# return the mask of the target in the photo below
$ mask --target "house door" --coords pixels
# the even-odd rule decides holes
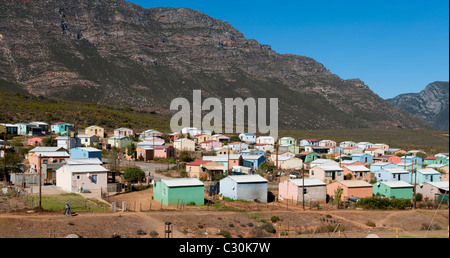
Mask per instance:
[[[77,187],[76,180],[72,180],[72,183],[71,192],[76,193],[77,191]]]
[[[336,178],[336,172],[332,172],[332,180],[335,180]]]

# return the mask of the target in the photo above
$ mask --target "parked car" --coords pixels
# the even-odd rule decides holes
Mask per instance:
[[[301,173],[299,172],[293,172],[288,176],[293,179],[297,178],[301,178]]]

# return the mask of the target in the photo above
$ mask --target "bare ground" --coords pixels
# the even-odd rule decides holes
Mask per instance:
[[[232,238],[267,237],[274,238],[278,237],[301,238],[363,238],[370,234],[375,234],[384,238],[395,238],[397,233],[400,238],[448,237],[449,210],[414,210],[392,211],[340,210],[325,205],[319,210],[315,209],[311,210],[307,206],[305,211],[302,206],[284,202],[270,203],[256,203],[228,202],[220,208],[204,206],[200,207],[184,206],[183,208],[174,206],[167,207],[151,199],[152,189],[143,191],[117,195],[110,198],[110,202],[114,201],[118,203],[127,202],[127,211],[121,212],[78,212],[78,216],[65,216],[60,212],[30,212],[26,210],[13,213],[0,213],[0,238],[62,238],[74,233],[83,238],[109,238],[115,233],[124,238],[138,238],[165,237],[165,222],[171,222],[173,226],[173,238],[223,238],[219,233],[230,232]],[[281,220],[273,224],[278,233],[268,233],[260,227],[273,216],[278,216]]]

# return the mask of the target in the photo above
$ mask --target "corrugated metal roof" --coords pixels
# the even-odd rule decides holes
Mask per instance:
[[[351,188],[352,187],[371,187],[373,186],[365,181],[361,180],[338,180],[337,182],[341,183],[342,184],[347,187]]]
[[[58,151],[60,152],[36,152],[34,153],[38,156],[45,157],[70,157],[70,156],[67,152],[63,151]]]
[[[80,173],[99,172],[107,172],[108,170],[102,166],[100,165],[65,165],[64,168],[66,168],[68,172],[73,173]]]
[[[76,158],[71,158],[65,160],[68,165],[101,165],[104,163],[101,161],[97,158],[80,158],[74,159]]]
[[[362,165],[349,165],[344,167],[348,168],[350,171],[355,172],[367,172],[371,170],[366,167]]]
[[[403,181],[381,181],[380,183],[384,184],[392,188],[401,188],[408,187],[412,187],[414,186]]]
[[[410,173],[406,170],[401,168],[385,168],[384,170],[389,172],[392,173]]]
[[[264,182],[268,182],[267,180],[259,175],[234,175],[232,176],[228,176],[229,178],[238,183],[247,183]]]
[[[436,187],[437,188],[447,191],[449,191],[449,181],[441,181],[437,182],[426,182],[426,183]]]
[[[305,178],[304,181],[304,185],[307,186],[326,186],[326,183],[318,179],[314,178]],[[303,179],[290,179],[288,180],[299,186],[303,186]]]
[[[37,147],[33,149],[28,152],[55,152],[61,149],[64,149],[61,147]]]
[[[439,174],[441,173],[435,170],[430,168],[425,168],[427,169],[418,169],[417,172],[419,172],[423,174]]]
[[[344,169],[336,165],[317,165],[314,167],[318,167],[324,170],[325,171],[343,171]]]
[[[195,178],[169,178],[167,179],[161,179],[161,181],[165,183],[168,187],[173,187],[192,186],[204,186],[204,184],[199,180]]]

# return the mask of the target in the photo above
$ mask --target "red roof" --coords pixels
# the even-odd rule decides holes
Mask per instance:
[[[430,156],[425,158],[427,160],[434,160],[438,159],[438,157]]]
[[[202,160],[196,160],[192,162],[187,164],[189,166],[199,166],[206,163],[210,162],[212,161]]]
[[[374,151],[378,149],[379,148],[370,148],[366,149],[366,151]]]

